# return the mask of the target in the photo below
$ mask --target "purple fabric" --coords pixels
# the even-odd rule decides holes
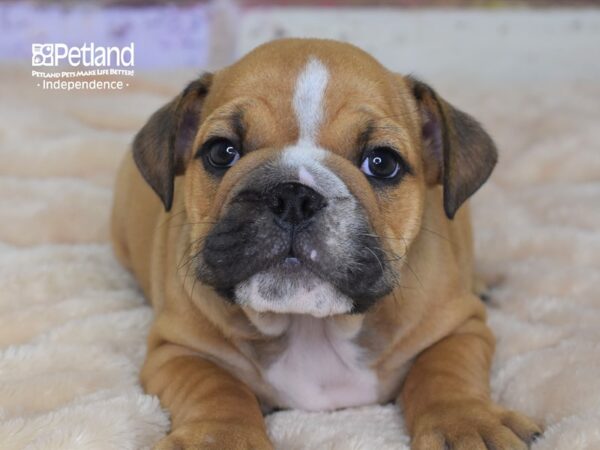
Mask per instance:
[[[152,6],[141,8],[120,7],[100,8],[92,6],[80,6],[68,7],[56,5],[41,6],[24,3],[0,3],[0,28],[2,36],[0,40],[0,60],[23,61],[31,61],[31,43],[62,43],[77,46],[92,42],[96,45],[107,46],[125,46],[135,42],[135,68],[180,67],[201,67],[206,64],[209,50],[209,14],[207,4],[183,6]]]

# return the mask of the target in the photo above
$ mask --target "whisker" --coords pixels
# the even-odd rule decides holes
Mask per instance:
[[[382,276],[385,276],[385,271],[382,263],[379,258],[374,251],[369,248],[370,247],[364,247],[370,252],[371,252],[378,262],[380,266],[382,274]]]
[[[161,228],[175,218],[175,217],[185,213],[186,212],[184,208],[180,211],[171,213],[163,222],[158,225],[157,224],[157,228]]]
[[[412,268],[408,262],[409,261],[405,260],[404,263],[413,275],[417,280],[421,288],[423,289],[424,287],[420,279],[416,273]]]
[[[405,248],[405,253],[402,255],[398,255],[391,251],[377,248],[384,253],[393,255],[391,259],[385,261],[402,261],[418,282],[422,290],[424,287],[419,277],[415,271],[408,262],[406,255],[407,243],[404,237],[397,238],[383,237],[376,234],[370,233],[360,233],[363,235],[382,239],[386,239],[403,240]],[[402,287],[406,289],[408,287]]]
[[[213,225],[217,223],[216,221],[202,221],[198,222],[186,222],[179,224],[174,224],[169,227],[170,228],[174,228],[186,226],[191,225]]]
[[[454,242],[452,241],[447,237],[438,232],[435,231],[427,228],[423,226],[421,226],[421,229],[430,233],[452,244],[454,244]]]
[[[205,238],[203,237],[193,241],[188,245],[181,258],[177,266],[177,272],[179,272],[184,268],[187,270],[184,276],[184,280],[188,278],[190,271],[192,267],[192,263],[198,254],[191,252],[191,248],[195,246],[199,246],[203,244]]]
[[[391,251],[378,247],[379,250],[387,254],[389,254],[393,255],[390,261],[395,261],[401,259],[406,255],[407,249],[407,244],[405,238],[399,238],[383,237],[376,234],[365,233],[361,233],[360,235],[372,237],[382,239],[403,240],[405,249],[403,254],[399,255]]]

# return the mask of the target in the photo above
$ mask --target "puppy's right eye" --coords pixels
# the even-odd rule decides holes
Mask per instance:
[[[206,161],[213,167],[217,169],[225,169],[234,165],[240,159],[240,152],[235,144],[229,140],[224,138],[219,138],[208,142],[203,147],[203,151]]]

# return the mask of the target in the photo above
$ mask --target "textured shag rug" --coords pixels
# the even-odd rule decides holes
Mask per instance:
[[[502,404],[528,413],[546,426],[545,438],[533,446],[535,450],[596,450],[600,448],[600,114],[600,69],[588,48],[599,48],[600,14],[585,13],[498,14],[482,17],[471,14],[412,13],[405,15],[382,12],[376,15],[349,13],[340,32],[329,36],[348,39],[363,45],[393,67],[415,67],[450,100],[482,120],[501,148],[501,161],[490,182],[476,196],[473,203],[478,268],[493,284],[489,306],[490,323],[499,340],[492,376],[493,397]],[[0,106],[0,448],[5,449],[147,449],[167,431],[169,423],[156,398],[145,395],[137,382],[151,313],[131,276],[118,265],[107,242],[112,183],[116,168],[133,135],[152,111],[176,93],[194,73],[137,75],[134,85],[125,92],[51,93],[33,89],[28,67],[0,66]],[[409,449],[399,410],[392,406],[373,406],[330,413],[279,412],[266,418],[274,441],[280,450],[322,449],[359,450]],[[293,21],[288,11],[259,15],[250,12],[243,24],[246,48],[272,35],[330,33],[331,16],[299,12]],[[416,36],[408,30],[416,20],[425,30],[441,30],[450,42],[464,42],[444,64],[431,64],[415,47],[437,55],[429,32]],[[488,35],[492,28],[496,41],[483,43],[474,38]],[[389,36],[380,34],[389,29],[394,18],[399,32]],[[476,53],[477,66],[458,63],[467,60]],[[502,50],[485,59],[485,48]],[[362,24],[369,21],[379,32]]]

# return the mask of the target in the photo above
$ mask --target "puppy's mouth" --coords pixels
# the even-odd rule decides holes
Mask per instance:
[[[287,256],[282,264],[282,266],[291,270],[293,270],[298,269],[301,265],[301,263],[299,259],[294,256]]]
[[[299,210],[284,217],[280,208],[273,210],[271,201],[258,194],[250,195],[243,193],[231,202],[226,213],[205,238],[203,250],[197,255],[197,276],[204,283],[210,285],[229,301],[263,312],[308,314],[319,317],[330,315],[364,311],[379,298],[392,290],[393,270],[388,264],[377,237],[370,229],[360,207],[354,198],[327,199],[327,206],[312,211],[309,204],[301,206],[311,214]],[[288,222],[282,227],[282,217]]]

